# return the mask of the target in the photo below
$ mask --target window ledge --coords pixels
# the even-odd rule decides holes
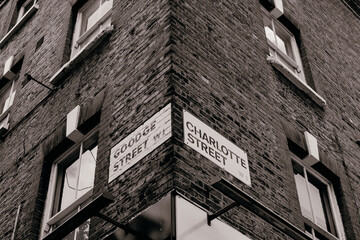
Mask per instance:
[[[302,219],[304,223],[308,225],[312,228],[319,232],[319,233],[327,238],[327,239],[332,240],[338,240],[340,239],[334,236],[330,233],[320,227],[307,218],[303,216]]]
[[[48,220],[47,224],[51,226],[52,225],[56,224],[67,217],[69,217],[71,213],[75,210],[83,203],[91,197],[93,193],[93,189],[90,190],[78,199],[68,206],[68,207],[61,211],[56,214]]]
[[[271,40],[267,39],[267,42],[269,46],[277,52],[277,54],[279,54],[285,61],[296,69],[299,69],[299,65],[290,57],[286,54],[274,44]]]
[[[0,48],[2,48],[13,35],[18,32],[31,16],[38,10],[39,6],[38,4],[34,4],[25,14],[17,24],[13,27],[10,30],[0,41]]]
[[[76,55],[66,63],[53,75],[49,81],[49,82],[55,86],[57,86],[64,77],[70,72],[81,62],[97,47],[98,47],[103,40],[109,35],[111,34],[114,28],[112,24],[102,30],[96,37],[84,46],[82,50]]]
[[[309,96],[312,100],[316,102],[319,106],[324,107],[326,106],[326,101],[308,85],[300,80],[296,75],[291,72],[276,58],[272,56],[268,56],[267,61],[274,67],[279,71],[286,77],[297,87]]]

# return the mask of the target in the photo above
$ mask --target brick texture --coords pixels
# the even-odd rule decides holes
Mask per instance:
[[[10,112],[10,128],[0,139],[0,239],[11,239],[17,210],[21,206],[15,239],[39,239],[40,227],[47,192],[51,164],[57,156],[48,153],[74,143],[63,141],[66,116],[77,104],[93,113],[99,112],[99,144],[95,178],[94,194],[109,190],[116,202],[102,211],[119,222],[125,223],[173,189],[212,213],[232,202],[216,190],[209,190],[213,176],[224,176],[245,192],[299,228],[304,229],[290,158],[289,139],[296,143],[297,135],[307,131],[316,137],[323,157],[322,166],[335,172],[339,180],[334,181],[347,239],[360,240],[360,149],[356,142],[360,129],[360,67],[359,18],[341,1],[304,1],[284,0],[285,16],[300,30],[301,51],[306,54],[307,75],[311,80],[311,85],[328,103],[323,109],[266,61],[268,50],[263,24],[261,5],[259,1],[201,0],[113,0],[112,21],[114,29],[110,37],[62,79],[56,90],[51,91],[32,81],[25,84],[23,75],[28,72],[36,79],[49,86],[49,80],[69,58],[74,19],[71,1],[38,0],[39,9],[17,33],[0,50],[0,73],[4,72],[4,61],[12,55],[25,54],[15,100]],[[232,177],[183,142],[183,113],[184,108],[247,153],[250,167],[251,187]],[[110,149],[170,102],[172,103],[172,137],[112,182],[108,183]],[[285,234],[243,207],[237,207],[224,214],[221,219],[252,239],[292,239]],[[1,38],[6,35],[16,0],[0,1],[0,34]],[[89,239],[97,239],[113,227],[98,218],[92,218]]]

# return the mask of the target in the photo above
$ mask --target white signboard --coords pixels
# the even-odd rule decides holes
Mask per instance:
[[[218,133],[185,110],[183,110],[184,124],[184,142],[189,146],[214,163],[248,185],[251,186],[250,176],[247,155],[244,151]]]
[[[111,149],[109,173],[109,183],[119,176],[128,169],[172,136],[171,126],[171,104],[169,104],[158,112],[139,127],[133,132],[121,141]]]

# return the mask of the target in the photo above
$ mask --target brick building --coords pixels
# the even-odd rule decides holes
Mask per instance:
[[[355,0],[304,1],[294,0],[132,0],[0,0],[0,239],[90,239],[113,240],[147,239],[160,240],[170,239],[191,240],[239,239],[243,240],[280,239],[360,240],[360,3]]]

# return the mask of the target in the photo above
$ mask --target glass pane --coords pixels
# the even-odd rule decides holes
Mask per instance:
[[[309,188],[311,200],[311,202],[313,206],[313,211],[315,219],[315,223],[325,229],[327,229],[327,221],[325,211],[325,206],[324,197],[328,198],[327,193],[327,186],[321,182],[312,175],[308,173],[309,184]]]
[[[72,202],[76,200],[77,196],[77,184],[79,168],[80,161],[78,159],[65,169],[65,171],[63,181],[63,188],[61,194],[61,198],[60,211],[64,209],[69,206]]]
[[[328,238],[327,238],[321,234],[316,231],[315,232],[315,240],[328,240]]]
[[[285,44],[285,42],[278,36],[276,36],[277,42],[277,47],[282,51],[287,54],[288,54],[287,51]]]
[[[302,215],[312,220],[313,220],[311,206],[306,184],[306,180],[304,176],[304,170],[302,166],[297,163],[293,161],[293,168],[296,185],[299,200],[301,209]]]
[[[193,240],[197,239],[216,240],[222,239],[220,240],[250,240],[250,239],[232,227],[224,223],[217,219],[214,219],[211,223],[211,227],[207,223],[207,213],[184,199],[180,197],[176,197],[176,240]]]
[[[10,101],[9,96],[10,96],[11,86],[11,82],[4,87],[4,88],[0,90],[0,114],[4,112],[8,109]]]
[[[158,240],[163,240],[170,239],[171,233],[171,196],[169,195],[164,198],[147,209],[138,216],[136,217],[128,224],[130,228],[135,230],[139,232],[143,235],[151,239]],[[118,229],[110,235],[105,238],[105,240],[140,240],[144,238],[130,234],[121,229]]]
[[[100,2],[99,0],[95,0],[90,3],[89,4],[86,8],[82,10],[82,24],[80,34],[80,36],[84,33],[90,28],[99,20],[100,16],[99,12],[100,6]]]
[[[97,145],[87,150],[82,154],[81,160],[81,164],[79,178],[78,190],[78,194],[77,198],[81,197],[83,195],[93,187],[94,181],[96,163],[97,153]]]
[[[76,240],[88,240],[89,238],[90,221],[90,219],[89,219],[83,223],[79,226],[80,227],[76,229]]]
[[[265,31],[266,35],[267,38],[274,43],[275,43],[275,41],[274,32],[269,27],[265,27]]]
[[[61,240],[88,240],[89,238],[90,220],[89,218],[88,220],[83,223],[77,228],[73,231],[71,232],[64,238]]]
[[[101,12],[102,12],[101,16],[105,15],[112,7],[112,2],[114,1],[110,0],[102,0]]]
[[[266,37],[275,44],[275,38],[274,33],[272,29],[272,19],[265,15],[264,14],[263,19],[264,25]]]
[[[279,24],[275,24],[275,28],[276,36],[277,47],[284,53],[294,60],[294,56],[291,45],[292,35],[284,29]]]

